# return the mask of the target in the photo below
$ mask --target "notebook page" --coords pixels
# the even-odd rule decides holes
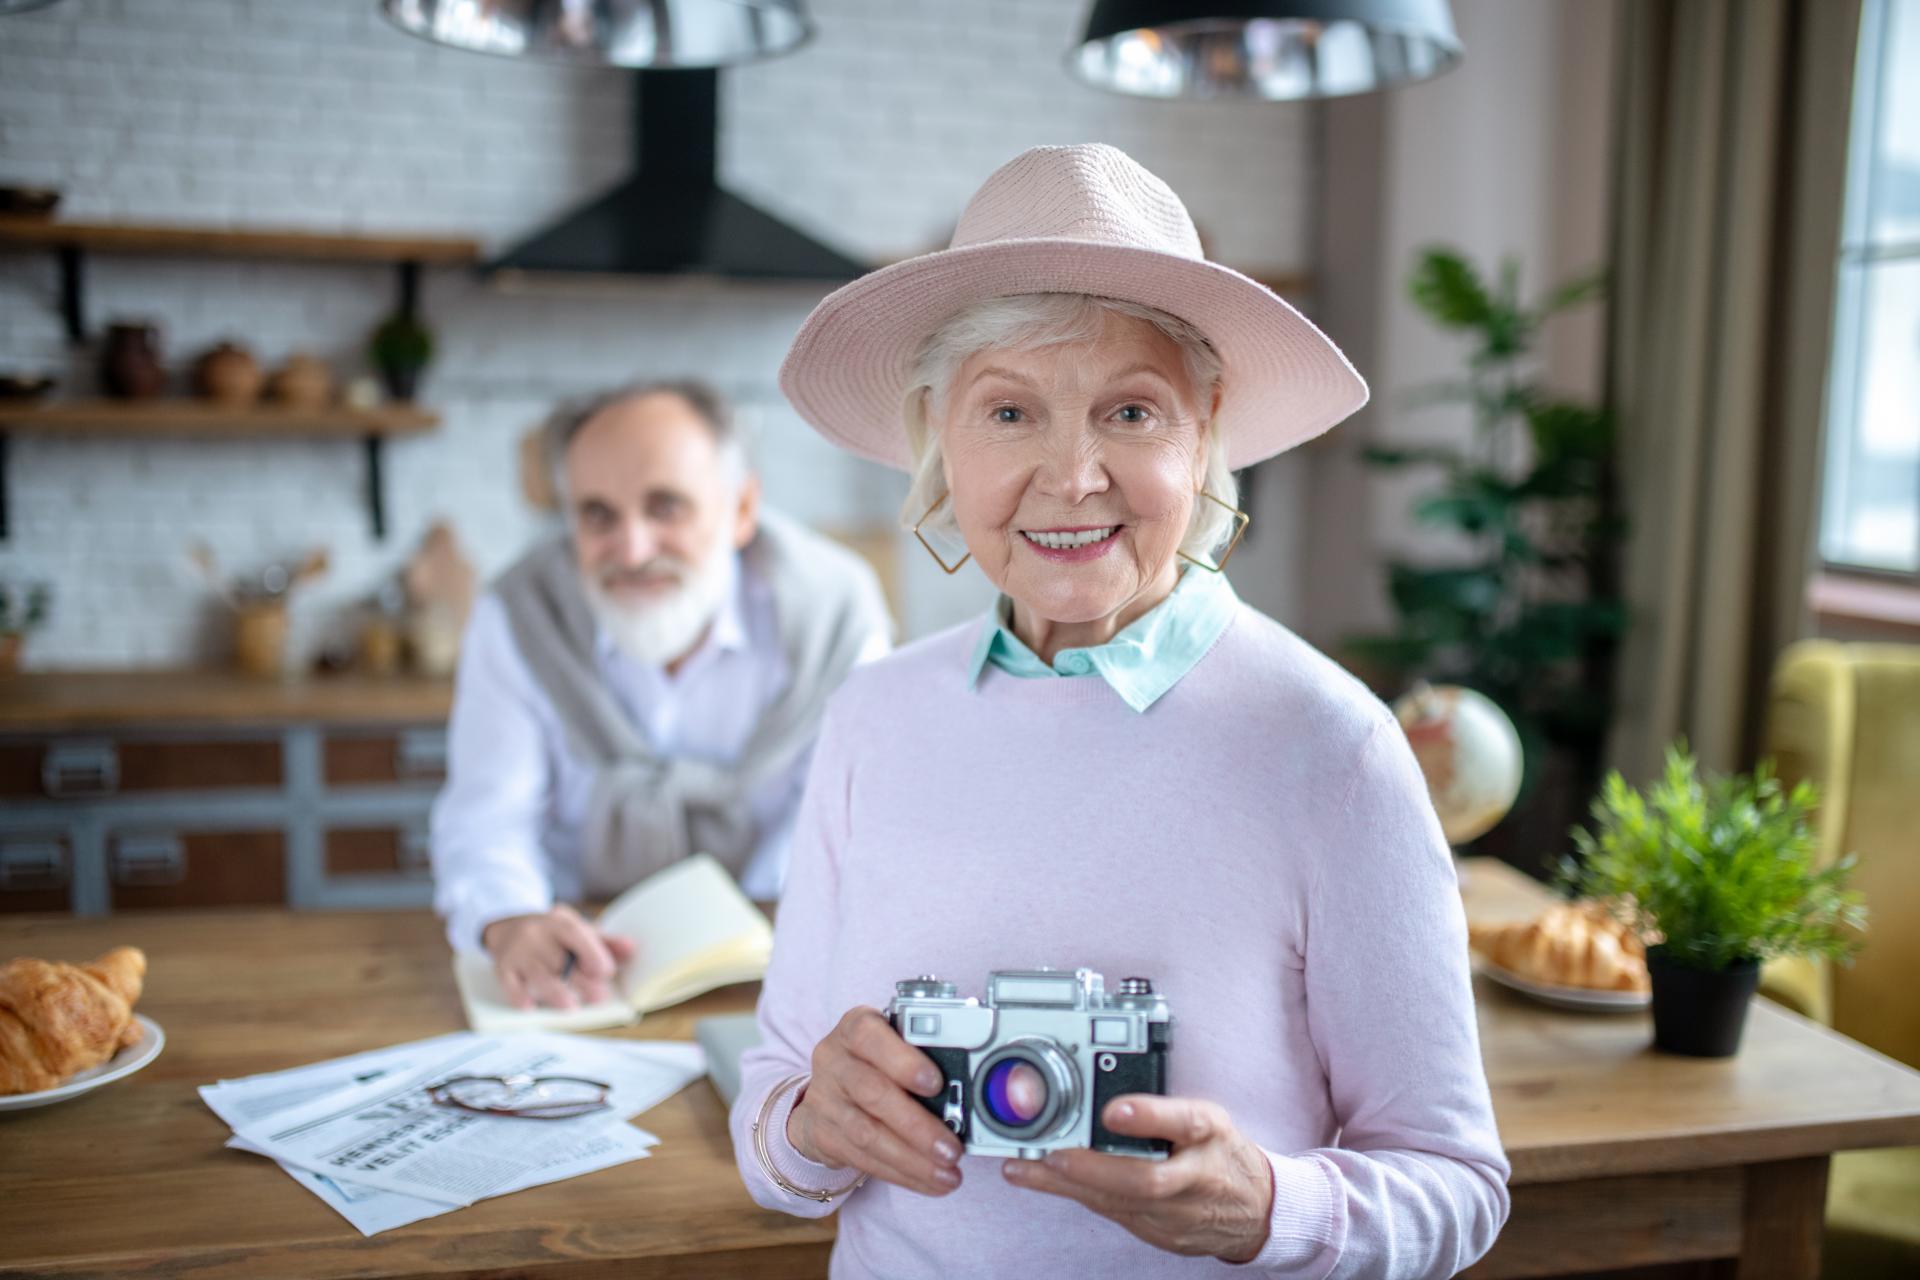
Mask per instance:
[[[710,953],[737,954],[736,950],[750,954],[770,944],[771,930],[766,918],[743,894],[729,873],[709,854],[697,854],[660,871],[613,901],[599,919],[601,931],[633,939],[639,950],[623,984],[629,999],[664,975],[681,977],[673,971]]]
[[[596,1004],[570,1010],[537,1007],[521,1011],[508,1002],[489,957],[462,953],[454,957],[455,976],[470,1029],[483,1033],[547,1030],[552,1031],[585,1031],[625,1025],[635,1020],[634,1008],[617,993]]]

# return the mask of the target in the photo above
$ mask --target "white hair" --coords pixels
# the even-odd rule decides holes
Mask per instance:
[[[938,503],[921,530],[957,539],[959,532],[948,496],[941,440],[934,425],[961,365],[985,349],[1032,350],[1064,343],[1096,341],[1110,313],[1147,322],[1178,346],[1197,404],[1209,407],[1223,371],[1220,358],[1205,336],[1187,322],[1153,307],[1075,292],[1014,295],[984,300],[952,316],[925,341],[915,359],[903,411],[911,456],[911,484],[901,511],[902,527],[910,529]],[[1208,452],[1202,491],[1226,504],[1225,508],[1197,497],[1180,551],[1206,563],[1230,536],[1233,520],[1227,509],[1237,505],[1237,490],[1223,442],[1211,420],[1203,429]]]
[[[709,383],[696,378],[673,378],[633,382],[556,405],[541,426],[541,451],[548,468],[554,492],[564,506],[570,500],[566,458],[573,441],[590,422],[605,410],[658,394],[678,396],[706,426],[715,440],[727,491],[736,494],[753,468],[749,435],[736,418],[731,403],[723,393]]]

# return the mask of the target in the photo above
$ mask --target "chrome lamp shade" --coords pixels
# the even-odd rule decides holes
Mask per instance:
[[[1334,97],[1387,89],[1440,75],[1460,61],[1463,53],[1446,0],[1096,0],[1081,44],[1068,54],[1069,70],[1093,87],[1134,96],[1195,99],[1248,98],[1278,101]]]
[[[384,15],[402,30],[431,41],[475,52],[647,70],[721,67],[790,53],[811,38],[812,28],[800,0],[380,0]]]

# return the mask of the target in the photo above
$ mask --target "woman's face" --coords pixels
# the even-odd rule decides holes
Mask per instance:
[[[1107,312],[1099,340],[1024,351],[989,349],[962,364],[939,412],[945,471],[957,524],[974,559],[999,590],[1054,624],[1100,622],[1143,602],[1148,607],[1172,588],[1176,551],[1187,530],[1196,488],[1205,472],[1204,425],[1213,405],[1197,404],[1177,345],[1151,323]]]

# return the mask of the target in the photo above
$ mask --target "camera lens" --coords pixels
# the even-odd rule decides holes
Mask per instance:
[[[1035,1066],[1021,1059],[1009,1058],[998,1062],[987,1074],[983,1096],[984,1105],[996,1121],[1009,1128],[1023,1128],[1032,1124],[1044,1111],[1048,1093],[1045,1078]]]
[[[1082,1089],[1074,1059],[1049,1037],[1019,1037],[987,1053],[974,1074],[975,1117],[1002,1138],[1018,1142],[1052,1137],[1079,1117]]]

